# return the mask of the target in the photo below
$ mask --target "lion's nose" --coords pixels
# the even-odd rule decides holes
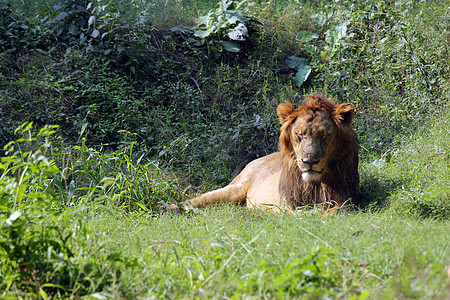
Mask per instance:
[[[319,160],[317,159],[313,156],[308,156],[302,159],[303,164],[304,163],[310,165],[314,165],[319,163]]]

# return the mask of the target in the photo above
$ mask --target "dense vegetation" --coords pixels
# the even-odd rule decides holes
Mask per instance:
[[[444,269],[450,264],[450,100],[450,7],[439,1],[223,1],[217,4],[206,1],[63,0],[19,1],[0,0],[0,297],[79,298],[161,297],[174,298],[300,298],[423,298],[448,297],[449,281]],[[308,93],[322,92],[341,102],[352,102],[358,107],[354,125],[361,142],[361,188],[364,200],[357,211],[330,215],[306,207],[293,216],[249,212],[238,207],[222,207],[180,216],[165,212],[168,204],[228,182],[248,161],[276,150],[279,127],[275,115],[276,104],[290,100],[298,105]]]

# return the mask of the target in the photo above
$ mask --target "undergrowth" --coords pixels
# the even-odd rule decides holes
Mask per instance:
[[[54,160],[47,158],[51,135],[55,133],[55,126],[42,128],[36,136],[32,136],[32,127],[30,122],[16,129],[25,137],[9,143],[5,147],[7,156],[1,158],[0,203],[0,272],[2,279],[0,283],[1,296],[41,298],[55,297],[60,298],[69,298],[75,295],[84,295],[115,288],[120,276],[121,268],[133,267],[134,261],[122,256],[118,253],[104,252],[103,246],[81,218],[71,220],[68,210],[63,210],[63,197],[66,193],[56,193],[55,177],[59,174],[59,169]]]
[[[446,41],[448,18],[446,8],[433,2],[429,5],[407,1],[393,5],[383,2],[369,2],[349,5],[344,1],[305,4],[301,2],[270,3],[266,6],[243,2],[235,13],[238,18],[257,18],[264,21],[264,25],[257,22],[249,28],[245,40],[239,41],[241,49],[238,53],[228,52],[215,43],[225,41],[233,25],[231,12],[223,34],[199,37],[186,31],[158,29],[158,23],[141,23],[152,18],[150,12],[156,12],[158,4],[133,3],[127,9],[128,14],[118,14],[118,8],[124,3],[111,1],[102,6],[98,3],[70,2],[61,2],[46,15],[42,6],[31,17],[24,14],[25,8],[3,2],[3,45],[0,82],[3,91],[0,100],[3,121],[0,130],[3,143],[13,138],[12,131],[24,121],[32,121],[38,124],[57,124],[61,126],[66,143],[76,141],[85,127],[88,134],[86,142],[91,146],[102,144],[117,149],[135,140],[136,146],[162,161],[170,160],[176,169],[188,174],[195,186],[201,179],[222,184],[228,181],[233,170],[243,163],[240,158],[261,156],[276,150],[278,125],[274,111],[277,103],[289,100],[300,104],[303,95],[312,92],[322,92],[357,105],[356,128],[363,146],[362,158],[370,158],[374,153],[381,155],[395,146],[428,120],[436,117],[442,109],[448,108],[448,45]],[[286,66],[286,58],[294,56],[308,63],[308,75],[299,89],[293,76],[297,71]],[[194,2],[179,11],[184,21],[197,6],[198,20],[212,12],[219,14],[222,8],[218,6],[212,9],[202,2]],[[169,151],[170,146],[180,144],[182,151]],[[127,20],[128,27],[120,26],[122,20]],[[27,3],[28,10],[34,5]]]

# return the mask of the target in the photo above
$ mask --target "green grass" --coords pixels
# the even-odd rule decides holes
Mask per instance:
[[[399,212],[408,213],[418,216],[425,216],[448,219],[450,216],[450,114],[447,113],[442,119],[437,121],[437,123],[430,133],[426,129],[421,135],[416,135],[414,140],[397,150],[391,159],[392,163],[387,169],[392,174],[394,178],[399,178],[406,183],[392,195],[392,199],[394,209]]]
[[[371,201],[360,211],[339,213],[328,216],[316,210],[299,211],[296,215],[275,214],[250,211],[243,207],[221,206],[204,210],[192,215],[179,215],[167,214],[154,218],[141,213],[125,216],[115,213],[90,214],[87,218],[110,250],[120,252],[126,257],[137,258],[142,264],[140,269],[124,278],[125,282],[133,282],[133,294],[144,296],[157,295],[185,298],[292,298],[301,297],[322,299],[325,295],[331,298],[406,299],[434,299],[447,296],[450,283],[445,271],[450,264],[449,182],[448,153],[450,142],[448,114],[434,126],[419,133],[395,150],[394,155],[362,164],[362,188],[365,199]],[[308,277],[310,270],[315,276]]]
[[[2,191],[0,195],[2,251],[1,261],[4,280],[0,285],[1,295],[67,298],[76,295],[112,298],[164,297],[169,298],[288,298],[403,299],[407,298],[432,299],[447,297],[450,283],[445,271],[450,264],[450,230],[447,186],[437,184],[448,181],[448,168],[434,169],[448,161],[448,118],[440,122],[396,149],[398,153],[387,160],[363,163],[361,170],[363,179],[361,187],[365,198],[372,201],[360,210],[327,214],[314,209],[305,209],[293,215],[267,213],[249,210],[244,207],[223,205],[184,215],[169,213],[155,214],[143,209],[142,203],[133,208],[139,198],[133,198],[132,190],[141,191],[150,183],[130,159],[132,152],[99,156],[95,151],[79,147],[80,154],[71,158],[87,165],[77,167],[74,177],[89,171],[99,178],[112,171],[127,181],[112,180],[114,188],[110,189],[100,180],[97,187],[86,181],[87,195],[78,196],[81,202],[69,204],[63,210],[59,205],[65,200],[52,187],[58,170],[52,161],[45,160],[40,154],[49,152],[51,127],[37,135],[47,142],[33,151],[32,135],[11,145],[24,154],[2,158]],[[437,164],[423,163],[419,169],[415,166],[422,161],[417,149],[425,149]],[[423,189],[422,198],[412,198],[418,188]],[[156,177],[158,184],[163,184],[164,179]],[[15,217],[13,211],[22,211],[21,215]],[[163,196],[164,188],[156,186]],[[29,126],[22,130],[28,134]],[[12,198],[14,205],[8,205]]]
[[[411,137],[399,147],[394,147],[380,158],[363,163],[361,168],[362,180],[361,187],[365,197],[371,207],[375,208],[386,207],[401,216],[408,215],[423,218],[449,219],[450,215],[450,158],[449,154],[450,146],[450,114],[444,113],[434,126],[425,125],[423,129]]]
[[[134,215],[126,217],[115,214],[91,215],[95,231],[101,233],[99,239],[111,249],[127,257],[138,258],[139,266],[132,274],[124,272],[123,283],[133,294],[145,297],[163,295],[170,298],[261,298],[294,298],[298,296],[321,299],[326,295],[331,298],[346,298],[368,295],[370,299],[391,298],[435,298],[446,294],[449,283],[445,275],[445,268],[450,262],[449,230],[450,224],[446,221],[421,220],[409,218],[400,218],[389,213],[340,213],[326,217],[316,211],[307,211],[292,215],[274,214],[249,211],[245,208],[225,206],[206,210],[191,217],[166,215],[155,218]]]

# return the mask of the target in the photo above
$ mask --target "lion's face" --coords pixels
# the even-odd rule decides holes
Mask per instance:
[[[320,181],[323,171],[327,164],[327,155],[332,152],[332,143],[337,131],[337,126],[331,119],[329,112],[325,111],[316,111],[315,113],[307,114],[296,119],[291,126],[290,131],[291,141],[297,164],[302,172],[302,177],[304,181]]]
[[[280,139],[280,148],[294,160],[302,173],[302,179],[307,182],[320,181],[330,161],[330,156],[333,155],[340,141],[337,137],[341,126],[350,124],[354,113],[354,106],[351,104],[342,104],[336,107],[330,102],[323,102],[319,98],[305,104],[294,110],[289,102],[285,104],[280,104],[277,110],[278,117],[282,125]]]

